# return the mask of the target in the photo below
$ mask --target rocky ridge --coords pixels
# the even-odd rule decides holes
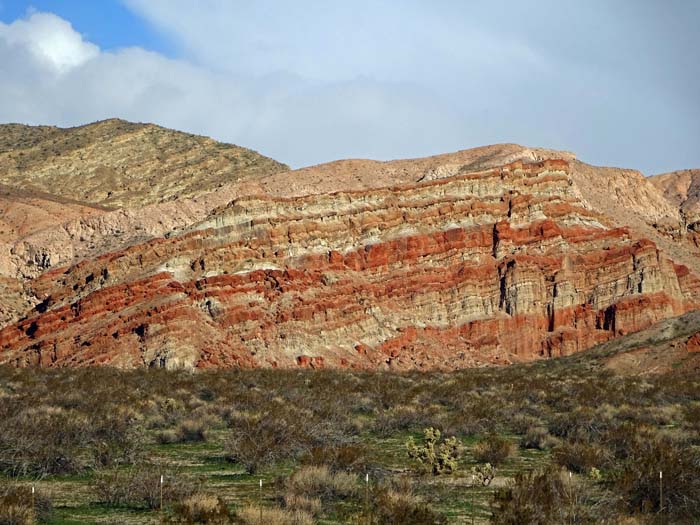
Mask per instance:
[[[497,364],[570,354],[699,307],[700,281],[695,273],[700,250],[687,221],[695,196],[694,175],[674,174],[647,179],[634,170],[588,166],[567,152],[502,144],[424,158],[382,162],[359,159],[338,161],[293,171],[252,151],[153,126],[113,120],[65,130],[50,127],[0,126],[0,179],[15,185],[0,187],[1,231],[0,252],[0,361],[21,365],[64,366],[102,364],[130,367],[287,366],[429,369]],[[88,179],[81,200],[70,199],[65,193],[78,177]],[[118,166],[124,176],[114,178],[103,166]]]
[[[150,241],[63,268],[51,269],[32,281],[32,293],[42,301],[31,316],[0,331],[0,360],[18,365],[61,366],[99,364],[178,367],[235,366],[331,366],[411,368],[446,368],[504,363],[572,353],[700,306],[700,281],[687,267],[673,263],[651,241],[637,238],[586,204],[573,181],[572,160],[556,159],[533,163],[517,162],[487,170],[458,169],[447,175],[380,189],[345,191],[293,198],[266,196],[242,196],[182,233]]]

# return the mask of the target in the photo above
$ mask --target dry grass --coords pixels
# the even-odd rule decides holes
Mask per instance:
[[[314,518],[309,514],[300,510],[288,510],[280,508],[263,508],[261,513],[260,507],[249,506],[237,511],[236,516],[242,525],[256,525],[263,523],[266,525],[314,525]]]

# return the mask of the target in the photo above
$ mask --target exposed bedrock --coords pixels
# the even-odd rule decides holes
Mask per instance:
[[[150,366],[177,368],[227,366],[396,368],[443,369],[514,362],[573,353],[700,306],[700,280],[687,267],[673,263],[653,242],[633,236],[626,228],[615,228],[583,202],[572,183],[569,161],[550,160],[533,164],[518,162],[482,172],[457,172],[448,177],[393,187],[290,198],[242,197],[230,203],[184,233],[143,243],[63,268],[54,268],[31,281],[32,293],[41,301],[29,316],[0,330],[0,361],[17,365],[70,366],[108,364],[125,367]]]

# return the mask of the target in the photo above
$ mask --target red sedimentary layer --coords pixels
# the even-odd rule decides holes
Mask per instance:
[[[33,282],[34,292],[44,299],[33,315],[0,331],[0,362],[49,366],[91,365],[193,367],[231,366],[397,368],[443,369],[518,361],[569,354],[700,306],[700,280],[687,268],[670,262],[650,241],[632,239],[626,229],[608,229],[597,214],[583,206],[572,188],[568,162],[555,160],[529,165],[518,163],[491,170],[392,188],[329,194],[290,199],[245,197],[230,204],[188,233],[141,244],[69,267],[50,270]]]

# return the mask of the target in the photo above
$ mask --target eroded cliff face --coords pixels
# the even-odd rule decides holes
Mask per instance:
[[[39,303],[25,319],[0,330],[0,361],[19,365],[59,366],[105,364],[120,366],[208,367],[212,366],[450,368],[504,363],[572,353],[700,306],[700,280],[687,267],[674,263],[651,242],[593,209],[575,183],[571,158],[525,163],[518,161],[485,170],[478,156],[409,170],[397,164],[377,176],[393,177],[400,185],[293,197],[273,196],[276,180],[259,182],[269,195],[240,196],[185,231],[84,260],[70,267],[52,268],[28,283]],[[355,176],[371,176],[364,163]]]
[[[679,212],[681,218],[683,235],[687,236],[688,240],[693,243],[700,254],[700,169],[687,169],[650,177],[650,181]]]

